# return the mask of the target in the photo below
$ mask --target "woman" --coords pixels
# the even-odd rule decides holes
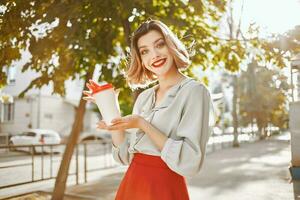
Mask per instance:
[[[204,160],[206,146],[210,132],[210,114],[211,101],[209,92],[204,85],[182,74],[180,70],[188,67],[190,63],[188,52],[182,43],[166,25],[156,20],[149,20],[140,25],[132,37],[130,65],[126,75],[129,84],[136,86],[145,86],[154,81],[158,81],[158,84],[151,88],[145,90],[138,96],[133,109],[133,114],[112,120],[112,125],[108,126],[103,120],[98,123],[98,128],[112,131],[113,156],[116,161],[125,165],[130,165],[120,185],[116,196],[116,200],[184,200],[189,199],[185,178],[193,176],[199,172]],[[87,100],[93,100],[89,92],[85,92]]]

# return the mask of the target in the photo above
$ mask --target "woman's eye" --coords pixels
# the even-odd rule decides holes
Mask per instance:
[[[140,51],[141,56],[142,55],[145,55],[148,51],[147,50],[144,50]]]
[[[165,46],[165,42],[161,42],[157,44],[157,47],[160,48],[164,46]]]

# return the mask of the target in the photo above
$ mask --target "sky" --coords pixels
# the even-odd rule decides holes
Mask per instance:
[[[249,27],[250,23],[256,23],[260,28],[260,37],[267,37],[269,38],[272,33],[278,34],[282,34],[287,31],[294,28],[296,25],[300,25],[300,0],[234,0],[233,13],[234,11],[234,19],[237,24],[239,19],[241,15],[241,18],[242,23],[241,26],[242,32],[245,33]],[[200,78],[204,76],[208,76],[210,83],[209,87],[212,88],[214,87],[216,82],[220,81],[220,72],[216,71],[206,70],[204,73],[201,69],[197,69],[195,74],[198,74]],[[287,66],[282,72],[288,76],[289,76],[289,69]],[[228,32],[229,31],[224,29],[220,35]],[[244,2],[244,6],[242,14],[241,13],[241,7]]]
[[[300,25],[300,0],[236,0],[234,10],[240,10],[243,1],[244,3],[244,8],[242,16],[243,23],[242,26],[243,30],[246,30],[250,22],[254,22],[262,28],[261,30],[265,33],[283,33],[288,30],[293,28],[296,25]]]

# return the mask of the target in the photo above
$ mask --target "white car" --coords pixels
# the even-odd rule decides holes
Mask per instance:
[[[11,137],[10,142],[11,145],[31,145],[56,144],[60,144],[61,140],[61,139],[60,135],[56,132],[52,130],[40,129],[29,129],[29,130],[17,135]],[[40,146],[36,147],[32,147],[34,148],[28,147],[18,147],[15,149],[19,150],[28,151],[33,153],[38,152],[42,152],[42,148],[43,147]],[[50,148],[49,146],[45,146],[44,148],[44,152],[50,152]]]
[[[93,133],[87,132],[81,133],[81,134],[78,141],[80,142],[91,141],[97,141],[107,143],[111,141],[111,134],[109,132],[102,130],[98,130],[94,132],[91,132]]]

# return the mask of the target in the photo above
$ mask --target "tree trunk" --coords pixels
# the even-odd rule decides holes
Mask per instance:
[[[251,135],[254,135],[254,124],[252,116],[251,119]]]
[[[130,47],[131,42],[130,37],[131,31],[130,24],[128,20],[128,18],[124,19],[122,21],[123,30],[124,28],[125,37],[127,45],[128,46]]]
[[[237,109],[238,89],[238,84],[237,75],[234,75],[233,78],[233,108],[232,112],[233,122],[234,132],[233,147],[239,147],[238,134],[238,122]],[[235,28],[233,13],[233,0],[232,0],[230,1],[229,2],[229,15],[227,19],[228,26],[229,30],[229,34],[230,40],[238,39],[241,32],[240,28],[241,24],[241,16],[240,18],[236,33],[235,35],[234,32],[234,26]],[[241,13],[243,13],[243,7],[244,3],[243,2],[241,9]]]
[[[265,127],[260,127],[259,130],[259,138],[260,140],[264,140],[266,138],[266,134]]]
[[[262,140],[263,139],[262,136],[262,127],[258,127],[258,129],[259,139]]]
[[[237,94],[238,90],[237,81],[237,75],[234,75],[233,94],[233,108],[232,112],[233,120],[234,134],[233,132],[234,137],[233,142],[233,147],[239,147],[240,145],[239,146],[238,135],[238,124],[237,107],[237,100],[238,96]]]
[[[52,200],[61,200],[63,199],[66,187],[66,184],[68,176],[69,167],[75,145],[76,145],[81,131],[83,126],[83,117],[84,117],[86,101],[81,98],[80,101],[79,105],[77,109],[75,119],[73,124],[71,133],[68,140],[64,153],[60,166],[56,179],[55,186],[53,193]],[[86,76],[86,80],[88,80],[92,78],[92,73],[88,73]]]

